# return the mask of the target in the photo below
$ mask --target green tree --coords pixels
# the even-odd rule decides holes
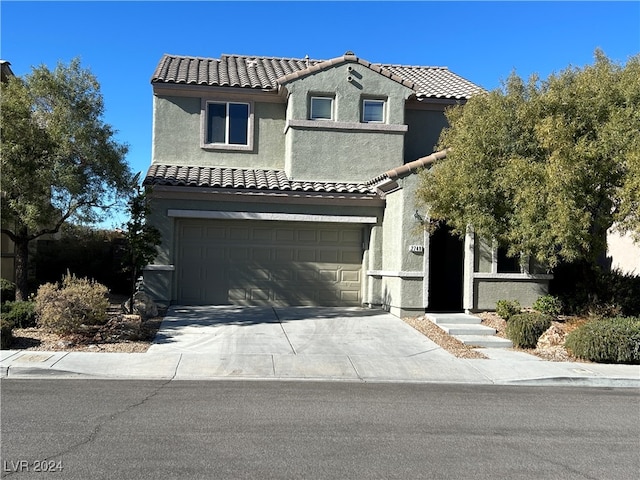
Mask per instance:
[[[535,75],[526,82],[513,73],[501,88],[472,98],[464,105],[448,110],[449,127],[440,135],[439,148],[449,148],[446,158],[422,172],[417,197],[419,202],[427,206],[432,222],[445,221],[461,236],[469,225],[482,237],[497,240],[513,256],[525,254],[552,268],[560,262],[582,261],[593,265],[606,250],[606,230],[615,225],[622,231],[631,231],[640,237],[640,55],[630,58],[625,65],[614,64],[600,51],[596,51],[594,64],[581,68],[568,68],[542,82]]]
[[[67,66],[61,63],[52,71],[45,66],[36,67],[23,78],[11,78],[3,85],[0,105],[2,142],[0,148],[2,174],[0,188],[2,192],[2,230],[16,245],[16,299],[23,300],[27,293],[28,243],[46,234],[56,233],[65,222],[72,220],[81,223],[91,223],[101,219],[109,207],[115,205],[125,192],[129,192],[131,187],[131,173],[124,159],[129,147],[114,140],[115,131],[102,120],[104,105],[98,81],[90,71],[82,68],[78,59],[74,59]]]
[[[129,313],[133,313],[134,304],[133,299],[136,288],[136,282],[141,271],[147,265],[154,259],[157,253],[156,247],[161,244],[161,234],[159,230],[153,226],[147,224],[146,219],[150,212],[150,204],[148,200],[148,196],[149,191],[137,185],[135,195],[133,195],[129,203],[129,211],[130,219],[126,226],[126,230],[124,234],[127,241],[126,252],[123,258],[125,270],[131,274],[131,291],[129,305]],[[135,179],[137,184],[139,175],[137,175]]]

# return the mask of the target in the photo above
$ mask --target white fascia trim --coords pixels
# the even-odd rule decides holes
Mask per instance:
[[[172,265],[146,265],[143,270],[148,271],[174,271],[176,266]]]
[[[296,222],[313,222],[336,223],[373,224],[379,223],[377,217],[373,216],[357,216],[335,215],[277,213],[265,212],[240,212],[218,211],[168,209],[168,217],[185,218],[214,219],[241,220],[287,221]]]
[[[408,278],[424,278],[424,272],[420,271],[394,271],[372,270],[367,270],[366,273],[369,276],[391,277]]]
[[[515,273],[479,273],[477,272],[473,274],[474,279],[497,280],[548,280],[553,279],[553,274],[537,274]]]

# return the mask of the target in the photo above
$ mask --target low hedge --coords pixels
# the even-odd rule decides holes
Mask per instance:
[[[521,348],[535,348],[540,337],[551,325],[552,317],[545,314],[534,312],[525,312],[511,316],[507,323],[505,331],[506,336],[513,342],[514,346]]]
[[[2,318],[14,324],[15,327],[20,328],[26,328],[35,326],[36,324],[35,303],[30,301],[9,301],[2,304],[1,313]]]
[[[579,327],[568,335],[565,341],[565,346],[574,356],[595,362],[606,363],[640,364],[640,317],[618,317],[606,319],[598,319],[590,321]]]
[[[0,349],[10,349],[13,337],[12,335],[12,331],[14,327],[13,323],[3,318],[0,318]]]
[[[541,313],[554,316],[556,317],[561,314],[563,308],[562,303],[560,299],[552,295],[543,295],[536,300],[532,306],[533,309]]]
[[[516,300],[506,300],[498,300],[496,304],[496,314],[502,318],[507,321],[514,315],[521,313],[522,309],[520,303]]]

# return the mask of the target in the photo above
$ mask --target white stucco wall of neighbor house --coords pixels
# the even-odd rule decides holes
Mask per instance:
[[[614,231],[609,231],[607,237],[607,256],[611,261],[611,269],[619,269],[624,273],[640,275],[640,243],[634,241],[632,235],[628,233],[624,235]]]

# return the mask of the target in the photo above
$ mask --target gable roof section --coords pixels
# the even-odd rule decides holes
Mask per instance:
[[[244,88],[276,91],[283,83],[347,62],[357,63],[414,90],[418,98],[466,99],[476,94],[484,92],[482,88],[452,72],[445,67],[414,66],[374,64],[349,53],[330,60],[320,60],[234,55],[222,55],[220,59],[171,55],[165,54],[161,59],[151,79],[151,84],[177,84]]]
[[[280,170],[241,169],[237,168],[168,165],[152,164],[142,185],[151,186],[156,185],[216,188],[235,190],[253,190],[328,193],[351,194],[372,194],[376,191],[373,187],[360,183],[303,181],[292,180],[287,177],[284,171]]]

